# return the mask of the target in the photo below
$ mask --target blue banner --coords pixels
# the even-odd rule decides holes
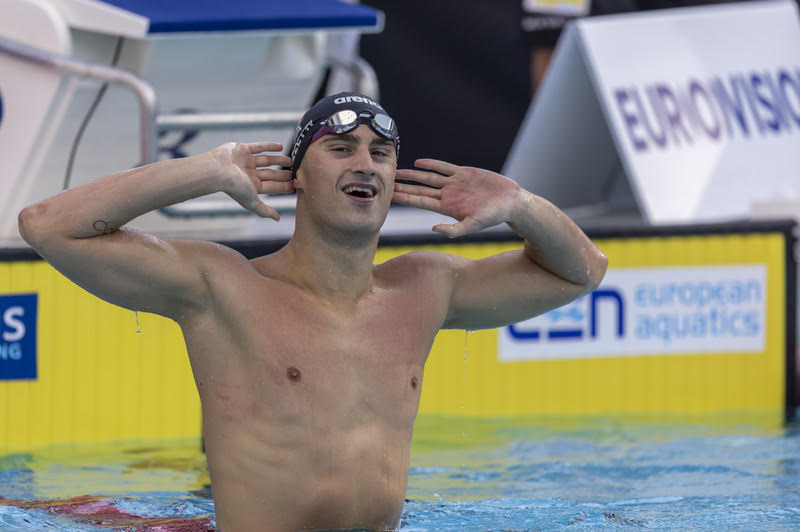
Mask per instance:
[[[37,294],[20,294],[14,295],[0,296],[0,380],[37,379],[37,322],[38,300]]]

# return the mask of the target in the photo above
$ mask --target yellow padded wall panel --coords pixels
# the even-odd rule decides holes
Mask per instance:
[[[613,269],[763,264],[767,270],[765,347],[762,353],[680,353],[502,362],[498,358],[498,330],[439,332],[425,369],[421,413],[474,417],[517,416],[690,416],[714,414],[782,413],[784,407],[786,339],[785,236],[779,233],[765,233],[596,239]],[[199,437],[201,432],[200,405],[179,328],[170,320],[147,314],[137,314],[104,302],[82,290],[42,261],[0,262],[0,295],[37,293],[38,297],[37,380],[0,380],[0,453],[60,443],[117,441],[135,439]],[[418,246],[382,246],[376,256],[376,263],[415,249],[434,249],[474,259],[520,247],[519,242],[481,243],[453,243]]]
[[[0,294],[38,293],[37,380],[0,380],[0,453],[60,443],[98,442],[151,438],[167,439],[199,436],[201,431],[200,406],[179,328],[174,322],[158,316],[139,313],[138,320],[134,312],[108,304],[79,288],[43,261],[0,262]]]
[[[420,412],[461,416],[620,415],[653,416],[693,416],[713,414],[764,413],[781,416],[784,409],[786,340],[785,319],[785,244],[783,234],[748,234],[679,236],[608,239],[595,241],[609,258],[609,269],[675,266],[708,266],[762,264],[767,265],[766,344],[763,353],[690,353],[504,362],[498,360],[497,329],[466,334],[461,331],[443,331],[438,335],[427,364]],[[445,244],[424,247],[475,259],[521,247],[518,243],[488,243],[467,245]],[[379,250],[376,263],[411,250],[406,247],[387,247]]]

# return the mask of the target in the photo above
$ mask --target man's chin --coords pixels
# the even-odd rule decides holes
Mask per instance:
[[[379,234],[387,216],[385,216],[378,217],[368,220],[364,220],[359,223],[354,223],[348,228],[352,233],[365,236],[373,236]]]

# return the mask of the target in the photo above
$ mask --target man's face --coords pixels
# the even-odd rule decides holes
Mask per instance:
[[[328,225],[352,230],[357,229],[375,232],[379,230],[385,219],[391,202],[397,163],[395,147],[392,141],[382,138],[365,125],[360,125],[357,129],[342,135],[331,134],[325,135],[310,145],[298,169],[295,184],[298,194],[298,202],[302,202],[306,213]]]

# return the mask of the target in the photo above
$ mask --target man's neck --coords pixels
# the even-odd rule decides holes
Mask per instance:
[[[379,235],[361,238],[326,238],[319,235],[310,236],[306,231],[296,231],[289,243],[280,251],[283,276],[316,295],[333,301],[356,302],[369,291],[372,285],[373,262]]]

